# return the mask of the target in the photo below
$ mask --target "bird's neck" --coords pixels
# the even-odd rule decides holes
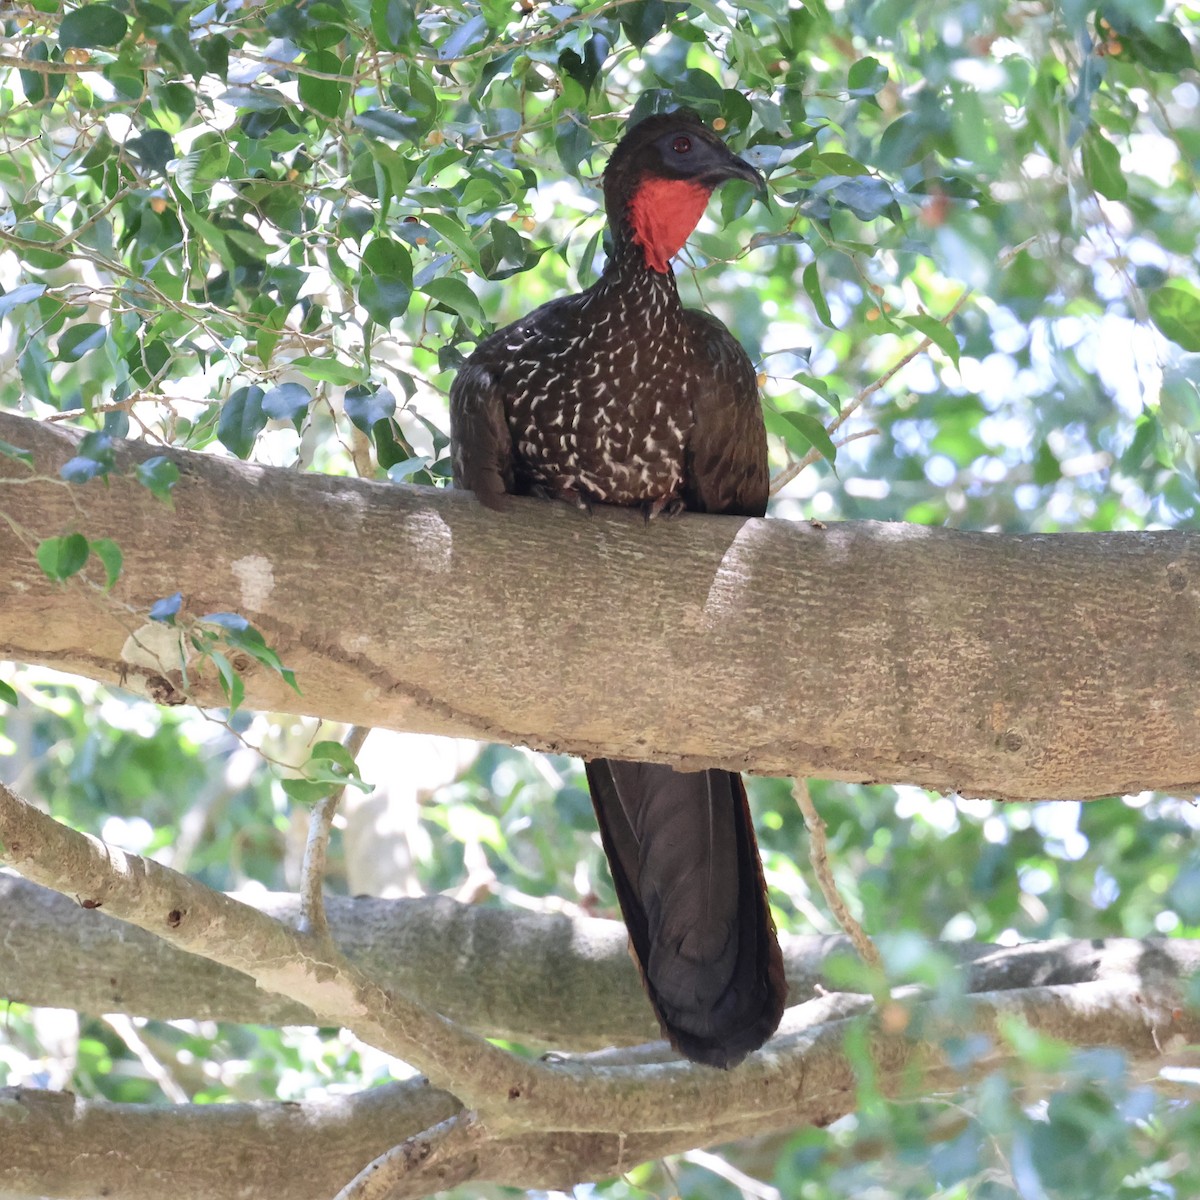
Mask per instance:
[[[682,247],[697,225],[711,195],[711,189],[692,181],[667,179],[647,176],[635,184],[628,196],[614,197],[608,208],[613,241],[613,265],[626,276],[647,273],[672,278],[670,260]]]

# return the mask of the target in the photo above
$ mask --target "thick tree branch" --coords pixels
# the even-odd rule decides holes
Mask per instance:
[[[465,1033],[400,991],[386,990],[289,927],[148,860],[124,854],[59,825],[0,785],[0,857],[37,879],[82,897],[184,949],[240,969],[264,986],[305,1003],[323,1022],[344,1024],[370,1041],[427,1067],[441,1086],[436,1117],[407,1132],[411,1142],[390,1159],[412,1169],[379,1175],[390,1197],[419,1196],[468,1179],[561,1188],[673,1150],[833,1119],[855,1107],[856,1069],[843,1050],[851,1026],[862,1022],[876,1077],[886,1092],[917,1078],[924,1088],[961,1085],[1012,1059],[1004,1031],[1014,1018],[1030,1028],[1075,1044],[1119,1047],[1137,1064],[1186,1062],[1186,1047],[1200,1036],[1200,1017],[1183,1008],[1179,971],[1167,953],[1108,977],[977,992],[953,1007],[904,988],[887,1001],[886,1019],[875,1026],[869,997],[822,995],[789,1009],[779,1035],[735,1072],[721,1073],[688,1063],[588,1059],[540,1063],[519,1060]],[[89,1114],[120,1115],[105,1150],[131,1179],[154,1178],[160,1194],[207,1197],[219,1184],[189,1159],[187,1180],[165,1189],[162,1156],[144,1164],[136,1125],[162,1115],[135,1108],[53,1105],[20,1092],[0,1107],[5,1156],[0,1181],[15,1190],[74,1197],[97,1185],[86,1142]],[[481,1114],[469,1137],[426,1156],[418,1133],[454,1116],[462,1104]],[[41,1155],[31,1167],[30,1145],[44,1146],[46,1112],[56,1126],[55,1145],[69,1149],[49,1187]],[[221,1130],[224,1145],[244,1144],[261,1133],[261,1110],[244,1117],[240,1143],[228,1126]],[[406,1131],[401,1126],[385,1145],[371,1150],[333,1182],[340,1188]],[[943,1048],[983,1034],[971,1063]],[[176,1142],[161,1128],[154,1146]],[[70,1164],[86,1163],[86,1185]],[[236,1167],[218,1154],[226,1176]]]
[[[150,859],[123,852],[57,823],[0,783],[0,864],[11,865],[33,881],[82,898],[190,953],[201,955],[251,976],[258,985],[308,1006],[323,1024],[346,1026],[371,1044],[417,1066],[439,1085],[453,1084],[455,1094],[471,1102],[516,1088],[528,1091],[545,1068],[527,1064],[400,993],[387,991],[355,968],[329,947]]]
[[[206,1200],[227,1194],[234,1177],[245,1200],[278,1196],[282,1179],[292,1200],[326,1199],[385,1149],[454,1115],[453,1102],[443,1093],[411,1083],[342,1101],[300,1105],[174,1106],[166,1109],[112,1104],[15,1089],[0,1093],[0,1137],[6,1152],[0,1164],[0,1187],[10,1194],[34,1194],[70,1198],[119,1193],[126,1200]],[[480,1130],[466,1147],[411,1175],[411,1188],[393,1188],[392,1197],[419,1196],[471,1179],[526,1187],[559,1188],[617,1173],[641,1161],[693,1147],[810,1123],[826,1124],[856,1107],[855,1071],[842,1052],[849,1019],[822,1020],[824,1001],[816,1001],[810,1014],[817,1023],[799,1032],[787,1032],[735,1073],[703,1075],[724,1089],[743,1088],[742,1111],[714,1121],[722,1106],[711,1097],[697,1096],[695,1123],[687,1128],[639,1129],[632,1119],[618,1132],[573,1132],[550,1129],[523,1133]],[[1036,988],[975,996],[952,1018],[938,1002],[906,1002],[904,1034],[867,1033],[878,1084],[886,1094],[899,1094],[918,1077],[923,1090],[960,1088],[1013,1059],[1001,1027],[1015,1017],[1041,1032],[1072,1044],[1114,1046],[1148,1068],[1187,1060],[1186,1044],[1200,1033],[1197,1020],[1176,1007],[1175,988],[1149,989],[1129,981]],[[636,1067],[652,1092],[698,1067]],[[970,1062],[962,1059],[962,1038],[984,1033]],[[940,1044],[958,1038],[958,1050],[951,1064]],[[776,1096],[771,1106],[755,1099],[764,1090]],[[788,1022],[804,1024],[803,1014],[793,1009]],[[631,1068],[612,1068],[611,1080]],[[46,1145],[57,1149],[48,1163]]]
[[[388,900],[326,897],[333,940],[345,956],[388,990],[402,991],[471,1030],[532,1046],[579,1052],[642,1043],[657,1036],[620,922],[469,906],[444,897]],[[186,1018],[273,1025],[318,1023],[319,1018],[307,1007],[263,990],[246,974],[177,950],[156,936],[16,876],[0,874],[0,998],[33,1005],[68,1007],[87,1013],[121,1012],[164,1020]],[[944,943],[940,952],[957,959],[965,972],[963,990],[968,993],[1135,978],[1152,985],[1183,980],[1200,968],[1200,942],[1183,939],[1123,939],[1065,940],[1000,947],[974,943]],[[792,1004],[811,999],[819,985],[832,986],[823,974],[831,954],[851,952],[845,937],[782,937]],[[292,927],[300,911],[296,895],[254,893],[238,898]]]
[[[322,957],[312,941],[255,911],[148,860],[124,854],[58,824],[0,785],[0,858],[39,881],[103,904],[111,915],[146,928],[175,945],[250,974],[260,985],[306,1003],[325,1023],[345,1025],[372,1043],[412,1061],[481,1117],[490,1137],[501,1141],[524,1133],[665,1135],[675,1131],[721,1131],[750,1120],[772,1129],[821,1116],[830,1104],[854,1092],[854,1072],[842,1053],[847,997],[822,996],[790,1009],[780,1034],[736,1072],[722,1073],[681,1062],[623,1065],[578,1060],[547,1064],[521,1060],[473,1037],[399,991],[386,991],[347,962]],[[1030,1027],[1087,1044],[1119,1045],[1141,1061],[1168,1054],[1200,1033],[1200,1020],[1183,1011],[1178,980],[1169,971],[1100,981],[975,994],[948,1015],[913,998],[913,1019],[887,1027],[919,1033],[919,1038],[873,1033],[878,1064],[884,1075],[910,1065],[927,1074],[950,1066],[939,1048],[943,1038],[981,1030],[997,1041],[1000,1019],[1018,1014]],[[851,1008],[867,1002],[850,997]]]
[[[16,459],[0,458],[0,649],[0,655],[118,681],[163,701],[185,699],[171,632],[144,619],[152,601],[181,589],[187,617],[234,609],[258,626],[300,679],[300,698],[270,671],[245,663],[247,704],[364,724],[463,735],[570,751],[866,781],[891,781],[1007,798],[1089,797],[1150,788],[1196,790],[1200,773],[1200,534],[1178,532],[1004,536],[866,523],[816,529],[804,524],[692,516],[645,526],[635,514],[602,511],[589,519],[558,504],[518,503],[506,517],[483,511],[471,497],[264,469],[206,455],[168,451],[183,473],[170,510],[125,476],[72,488],[53,478],[76,444],[73,431],[0,414],[0,438],[33,452],[37,475]],[[109,596],[79,581],[65,587],[48,582],[31,556],[36,540],[71,529],[119,541],[126,555],[123,576]],[[214,670],[188,669],[197,701],[222,703]],[[119,473],[158,449],[122,443],[116,455]]]

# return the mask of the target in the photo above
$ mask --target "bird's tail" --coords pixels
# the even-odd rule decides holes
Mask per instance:
[[[718,770],[684,774],[662,765],[599,759],[585,765],[604,846],[633,949],[650,1000],[667,1039],[690,1060],[721,1068],[733,1067],[770,1037],[780,1021],[786,998],[786,982],[744,786],[739,774]]]

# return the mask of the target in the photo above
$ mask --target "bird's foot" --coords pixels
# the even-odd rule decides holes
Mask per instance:
[[[538,498],[558,501],[566,503],[578,509],[588,516],[592,516],[592,504],[588,497],[579,490],[572,488],[552,488],[543,484],[535,484],[530,487],[530,494]]]
[[[679,496],[660,496],[652,501],[647,501],[642,504],[643,515],[647,524],[658,516],[668,520],[687,510],[685,503]]]

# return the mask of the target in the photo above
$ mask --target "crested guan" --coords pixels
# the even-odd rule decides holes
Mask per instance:
[[[761,516],[769,499],[766,441],[753,364],[724,324],[706,313],[682,307],[669,262],[693,231],[714,189],[729,178],[761,183],[760,175],[685,109],[649,117],[628,130],[612,154],[604,174],[604,194],[611,235],[611,254],[601,279],[586,291],[551,301],[482,341],[459,372],[449,394],[454,482],[492,509],[504,509],[511,494],[640,507],[648,517],[683,510]],[[728,1069],[763,1044],[779,1024],[786,996],[783,968],[742,778],[725,770],[683,773],[662,765],[596,759],[585,766],[605,850],[642,979],[663,1031],[677,1050],[694,1061]]]

